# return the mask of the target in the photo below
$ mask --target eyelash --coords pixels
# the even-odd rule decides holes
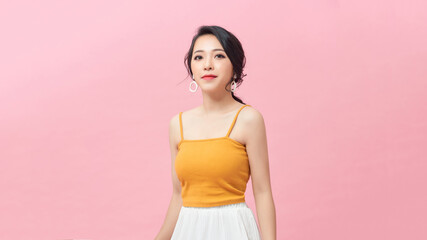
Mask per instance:
[[[216,56],[222,56],[220,57],[225,58],[225,56],[221,54],[217,54]],[[198,60],[197,57],[202,57],[200,56],[196,56],[195,55],[194,60]]]

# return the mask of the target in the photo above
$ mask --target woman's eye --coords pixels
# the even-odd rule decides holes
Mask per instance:
[[[218,57],[222,58],[225,58],[225,56],[221,54],[217,54],[216,57],[220,56]],[[198,60],[201,59],[201,56],[196,56],[195,55],[194,60]]]

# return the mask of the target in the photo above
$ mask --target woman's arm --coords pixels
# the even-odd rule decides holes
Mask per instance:
[[[155,238],[155,240],[170,240],[178,218],[180,210],[182,206],[181,187],[180,182],[176,174],[175,167],[175,160],[177,152],[177,144],[179,140],[177,136],[180,136],[179,127],[179,115],[175,115],[171,120],[169,124],[169,138],[171,157],[171,169],[173,190],[172,195],[166,216],[163,224],[159,232]]]
[[[248,109],[248,110],[244,120],[245,124],[245,129],[249,129],[246,139],[246,148],[249,159],[254,197],[256,205],[256,209],[261,233],[261,238],[264,240],[276,240],[276,218],[275,207],[272,194],[270,179],[267,141],[265,125],[263,117],[258,111],[253,108]]]

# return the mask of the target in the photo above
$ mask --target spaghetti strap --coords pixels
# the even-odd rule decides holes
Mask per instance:
[[[226,136],[228,138],[234,126],[238,116],[240,112],[243,108],[247,106],[252,106],[250,105],[245,105],[240,108],[235,116],[233,121],[230,127]]]
[[[179,115],[180,128],[181,142],[183,139],[183,131],[182,116],[182,112],[180,112]]]

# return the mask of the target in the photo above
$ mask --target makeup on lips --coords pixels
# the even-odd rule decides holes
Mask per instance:
[[[207,80],[211,80],[217,77],[217,76],[212,74],[209,74],[202,76],[202,79]]]

